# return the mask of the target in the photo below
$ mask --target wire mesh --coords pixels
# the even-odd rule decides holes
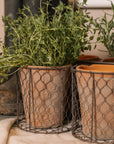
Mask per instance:
[[[95,143],[112,144],[114,143],[114,73],[106,73],[88,72],[76,70],[76,64],[72,69],[72,134],[77,138],[81,139],[81,140]]]
[[[18,101],[17,99],[18,105],[18,119],[17,123],[20,128],[24,130],[33,132],[42,133],[60,133],[68,131],[71,129],[71,121],[72,117],[71,112],[71,73],[70,66],[60,67],[50,68],[52,67],[38,67],[28,66],[30,67],[23,68],[17,73],[18,79]]]

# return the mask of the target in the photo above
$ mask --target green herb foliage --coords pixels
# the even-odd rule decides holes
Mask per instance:
[[[110,57],[114,57],[114,5],[111,1],[112,9],[112,15],[110,15],[106,13],[105,13],[103,17],[101,18],[96,19],[95,26],[95,30],[94,30],[96,34],[96,30],[98,33],[97,42],[100,42],[104,44],[104,45],[107,49],[106,53],[108,51]],[[107,16],[111,17],[110,21],[109,19],[108,21]],[[103,51],[105,50],[100,50]]]
[[[6,29],[8,28],[9,31],[8,36],[12,38],[11,41],[13,42],[13,46],[11,47],[3,47],[3,56],[0,60],[1,70],[1,72],[8,71],[10,71],[11,68],[16,67],[23,67],[28,65],[47,66],[60,66],[74,63],[78,58],[79,55],[81,51],[87,50],[91,50],[91,47],[90,42],[93,38],[93,36],[89,38],[87,34],[91,32],[91,26],[93,19],[86,10],[84,11],[81,10],[81,6],[84,4],[78,5],[77,11],[76,9],[75,13],[70,5],[66,6],[61,1],[58,7],[54,8],[53,8],[55,12],[53,16],[53,17],[50,18],[48,12],[46,13],[45,14],[41,8],[41,15],[33,15],[28,7],[24,7],[23,9],[19,11],[19,15],[17,19],[14,20],[7,17],[3,20],[6,25]],[[48,8],[48,3],[47,6]],[[4,70],[3,69],[4,66]]]

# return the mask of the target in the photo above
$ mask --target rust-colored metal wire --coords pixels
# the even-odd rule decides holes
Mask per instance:
[[[76,70],[76,64],[72,69],[72,133],[75,137],[85,141],[96,143],[110,144],[114,143],[114,93],[114,73],[106,73],[88,72]],[[104,63],[96,62],[99,64],[106,64],[108,63]],[[86,61],[86,64],[91,64],[91,62],[87,63]]]
[[[71,130],[71,121],[72,117],[71,110],[71,66],[67,66],[68,67],[29,67],[23,68],[17,73],[18,83],[18,97],[17,101],[18,105],[18,117],[17,124],[22,130],[38,133],[60,133],[65,132]]]

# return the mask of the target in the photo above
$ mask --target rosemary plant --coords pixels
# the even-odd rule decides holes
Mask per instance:
[[[88,37],[88,33],[91,32],[91,25],[94,17],[90,17],[88,12],[86,10],[85,12],[81,10],[81,6],[84,4],[78,5],[77,11],[76,9],[75,13],[70,5],[66,6],[61,1],[58,7],[54,8],[53,8],[55,12],[52,18],[49,17],[49,13],[44,13],[42,9],[41,10],[41,15],[33,15],[30,9],[31,8],[25,7],[19,11],[19,15],[17,19],[14,20],[7,17],[3,20],[9,30],[8,36],[12,38],[13,46],[11,47],[3,47],[3,56],[0,60],[0,67],[1,73],[4,73],[4,71],[10,71],[11,68],[18,67],[23,67],[28,65],[45,66],[60,66],[74,63],[78,58],[79,55],[81,51],[87,50],[91,50],[91,46],[90,43],[94,36]],[[48,8],[48,3],[47,6]]]

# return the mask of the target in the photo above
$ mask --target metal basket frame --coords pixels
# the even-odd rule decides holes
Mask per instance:
[[[17,83],[18,81],[17,88],[18,86],[17,95],[17,103],[18,107],[17,117],[17,126],[21,129],[25,130],[26,131],[37,133],[50,134],[57,133],[61,133],[65,132],[70,131],[72,126],[71,123],[72,116],[71,111],[71,100],[72,95],[71,90],[71,66],[66,67],[66,66],[62,67],[31,67],[26,67],[28,71],[29,76],[27,76],[28,78],[29,84],[28,88],[29,87],[28,93],[29,95],[29,112],[31,112],[30,107],[31,109],[31,81],[33,80],[32,71],[35,70],[37,71],[34,73],[39,73],[40,70],[44,70],[46,71],[45,74],[41,75],[40,76],[40,80],[42,79],[43,75],[48,74],[48,71],[53,70],[57,71],[60,70],[61,79],[59,80],[62,82],[64,81],[62,77],[64,75],[64,71],[69,71],[69,74],[65,81],[69,84],[68,89],[65,99],[66,99],[66,102],[64,112],[63,121],[59,126],[55,127],[51,126],[47,128],[44,127],[42,128],[33,127],[31,124],[31,113],[29,113],[29,120],[28,124],[26,121],[25,114],[23,107],[22,93],[20,81],[20,74],[21,73],[17,72]],[[50,72],[49,73],[50,81],[48,83],[53,79]],[[47,86],[47,82],[45,85],[45,89]],[[61,105],[63,104],[62,100],[61,102],[60,101]],[[63,97],[65,93],[63,90]],[[32,90],[33,92],[33,89]]]
[[[101,72],[103,73],[97,72],[88,72],[76,70],[76,67],[81,64],[83,64],[90,65],[94,63],[95,64],[107,64],[114,65],[114,63],[100,62],[89,62],[85,61],[84,63],[82,62],[78,62],[78,64],[73,66],[71,72],[72,70],[72,132],[73,136],[80,139],[84,141],[96,143],[110,144],[114,143],[114,139],[101,139],[97,138],[97,129],[96,131],[97,127],[96,114],[96,102],[95,87],[98,87],[95,84],[95,76],[96,74],[100,74],[102,75],[101,78],[102,79],[103,74],[112,75],[113,75],[113,79],[114,77],[114,73],[105,73]],[[85,135],[85,133],[83,131],[82,117],[81,110],[79,94],[77,83],[76,71],[77,72],[79,72],[81,76],[82,74],[83,73],[88,74],[86,73],[90,74],[93,81],[92,84],[92,96],[91,101],[92,99],[91,104],[92,104],[91,109],[92,112],[91,117],[91,123],[90,136]],[[112,127],[113,134],[114,136],[114,127]],[[95,135],[94,137],[93,129],[95,129],[94,132],[95,130]],[[108,101],[105,98],[103,99],[106,101]],[[112,109],[111,108],[112,113],[114,113]],[[112,107],[110,106],[109,106],[110,108]],[[94,119],[95,116],[95,121]]]

